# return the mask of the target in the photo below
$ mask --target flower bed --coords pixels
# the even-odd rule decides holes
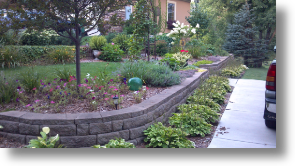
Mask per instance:
[[[88,147],[99,144],[102,145],[108,143],[109,140],[118,137],[122,138],[136,144],[143,141],[144,138],[143,131],[155,122],[167,122],[168,118],[176,111],[179,104],[185,103],[187,98],[198,86],[202,78],[208,77],[208,71],[203,72],[198,72],[191,77],[186,79],[179,85],[172,86],[170,89],[167,89],[143,102],[123,109],[105,112],[81,113],[49,114],[32,113],[28,112],[12,111],[0,113],[0,124],[3,125],[3,132],[0,132],[1,136],[26,144],[32,139],[38,138],[37,137],[44,126],[50,127],[52,135],[60,134],[60,142],[67,147]],[[223,66],[226,61],[224,60],[219,62]]]

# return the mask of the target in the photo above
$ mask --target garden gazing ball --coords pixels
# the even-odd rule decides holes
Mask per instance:
[[[136,91],[137,91],[142,88],[142,85],[143,83],[141,79],[137,77],[133,77],[135,78],[130,78],[128,81],[128,86],[130,87],[129,90]]]

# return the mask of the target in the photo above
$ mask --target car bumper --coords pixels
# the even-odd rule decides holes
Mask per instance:
[[[267,120],[277,121],[276,120],[276,100],[274,99],[270,99],[266,98],[265,103],[264,119]]]

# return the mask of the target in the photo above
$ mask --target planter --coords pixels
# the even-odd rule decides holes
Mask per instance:
[[[102,52],[98,50],[93,50],[93,54],[95,58],[95,60],[98,60],[99,54],[100,56]]]

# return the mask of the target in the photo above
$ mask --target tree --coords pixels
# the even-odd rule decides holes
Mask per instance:
[[[254,23],[255,19],[254,14],[250,13],[254,11],[249,9],[249,5],[246,3],[240,10],[240,11],[235,14],[234,23],[235,24],[229,24],[228,29],[226,35],[227,35],[225,44],[224,45],[224,49],[232,53],[236,56],[240,56],[244,58],[244,63],[246,66],[253,67],[260,67],[262,66],[262,62],[266,59],[265,55],[266,51],[266,46],[262,40],[257,39],[258,30],[257,32],[256,29],[258,28],[253,28]]]
[[[197,4],[199,3],[195,3],[195,5],[192,9],[189,17],[186,17],[186,19],[190,24],[192,27],[196,27],[198,23],[199,24],[199,28],[197,30],[198,37],[202,37],[203,36],[207,33],[207,29],[210,22],[210,21],[209,17],[207,13],[202,7]]]
[[[62,1],[58,0],[47,0],[43,1],[37,0],[15,0],[15,5],[16,3],[18,13],[21,13],[21,17],[26,19],[25,24],[27,28],[32,29],[42,29],[49,28],[55,30],[60,36],[71,39],[75,43],[76,51],[76,71],[77,85],[79,85],[81,81],[80,68],[80,43],[85,34],[95,28],[104,21],[104,18],[108,13],[113,12],[129,4],[132,4],[132,0],[65,0]],[[81,32],[82,27],[88,30]],[[66,31],[67,35],[63,35],[62,31]]]

